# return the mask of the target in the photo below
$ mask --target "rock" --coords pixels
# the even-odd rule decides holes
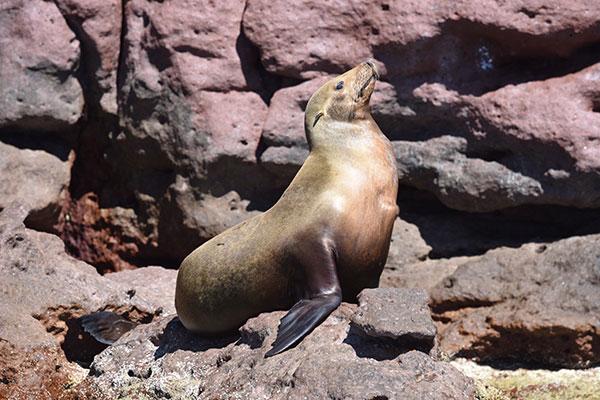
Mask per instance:
[[[67,397],[72,394],[70,389],[84,378],[87,372],[77,364],[89,365],[95,355],[105,348],[83,333],[76,319],[89,312],[108,309],[124,315],[133,320],[147,322],[160,313],[161,309],[154,303],[140,295],[131,297],[128,286],[101,277],[93,267],[65,254],[63,242],[56,236],[24,228],[22,221],[27,214],[27,209],[10,205],[0,213],[0,327],[0,397],[23,396],[18,398],[55,398],[60,395]]]
[[[79,259],[92,264],[101,272],[125,270],[135,268],[129,261],[132,255],[138,254],[141,246],[152,245],[148,238],[149,235],[138,226],[138,218],[134,210],[130,208],[117,207],[106,209],[100,207],[98,196],[93,193],[87,193],[78,199],[71,202],[60,217],[58,231],[70,253]]]
[[[545,365],[553,367],[583,368],[599,362],[600,357],[593,344],[599,340],[600,322],[598,310],[600,299],[598,261],[600,257],[599,234],[571,238],[548,244],[527,244],[518,249],[501,248],[487,253],[479,258],[472,259],[459,266],[456,271],[431,290],[431,306],[438,324],[441,350],[451,355],[473,357],[486,362],[508,360]]]
[[[262,399],[317,398],[329,397],[355,399],[384,397],[413,399],[432,398],[439,395],[449,399],[468,399],[474,396],[474,384],[444,362],[435,361],[426,354],[413,350],[395,355],[390,359],[380,361],[367,357],[357,356],[362,342],[348,333],[350,319],[356,307],[345,303],[296,347],[279,356],[265,359],[264,355],[275,338],[277,326],[283,312],[267,313],[250,320],[240,330],[241,334],[215,339],[205,339],[189,334],[176,318],[168,317],[137,328],[121,338],[118,342],[97,356],[92,367],[94,373],[81,386],[87,387],[90,393],[102,393],[109,397],[115,397],[142,394],[149,398],[210,398],[234,395],[244,398]],[[331,368],[342,364],[344,368]]]
[[[56,4],[73,30],[81,44],[82,58],[89,92],[91,106],[95,107],[99,105],[102,111],[113,115],[117,115],[117,73],[119,57],[122,17],[122,7],[121,0],[97,0],[91,1],[85,0],[56,0]]]
[[[120,253],[120,264],[126,266],[132,258],[139,263],[166,263],[175,267],[196,247],[213,236],[255,214],[261,206],[255,203],[256,192],[264,186],[266,173],[257,166],[256,157],[267,107],[260,95],[262,86],[257,70],[249,67],[258,57],[240,31],[244,2],[236,2],[216,5],[201,1],[190,1],[176,4],[139,0],[127,2],[124,16],[126,25],[122,57],[124,83],[120,90],[120,117],[124,130],[112,138],[106,161],[116,173],[117,181],[108,189],[99,194],[98,207],[109,216],[117,209],[103,204],[115,204],[130,209],[132,231],[141,232],[130,239],[131,246]],[[102,247],[110,248],[112,242],[121,242],[117,231],[102,236]]]
[[[425,260],[432,249],[425,241],[422,237],[417,226],[411,223],[405,221],[398,217],[394,224],[388,256],[386,264],[386,268],[395,269],[402,267],[403,265]]]
[[[416,288],[430,290],[441,282],[455,271],[457,267],[467,261],[471,257],[455,257],[448,259],[434,259],[411,263],[396,265],[388,263],[384,269],[380,281],[380,287],[387,288]]]
[[[541,184],[534,179],[513,171],[496,162],[489,162],[479,159],[473,159],[466,157],[467,139],[448,136],[444,136],[423,142],[405,142],[397,141],[393,142],[401,182],[414,187],[432,192],[447,206],[458,210],[485,212],[521,204],[541,196],[543,192]]]
[[[76,76],[80,55],[79,43],[70,29],[54,3],[40,0],[9,0],[0,5],[0,75],[0,129],[18,131],[33,131],[44,132],[50,135],[59,135],[73,140],[73,126],[82,117],[84,102],[82,90]]]
[[[550,204],[579,207],[598,207],[600,185],[597,146],[592,145],[600,136],[596,128],[599,118],[594,109],[595,93],[600,91],[600,63],[577,73],[540,82],[531,82],[514,86],[510,85],[479,97],[461,96],[439,85],[422,85],[414,94],[437,109],[458,116],[453,122],[456,131],[468,138],[468,142],[460,139],[448,148],[450,138],[432,140],[426,143],[441,149],[428,154],[422,150],[411,150],[410,145],[405,143],[396,145],[400,167],[408,178],[408,182],[432,191],[447,205],[463,210],[486,211],[524,204]],[[444,166],[440,160],[452,160],[453,167]],[[412,156],[403,152],[415,151]],[[456,152],[467,155],[457,157]],[[411,171],[417,173],[410,177]]]
[[[309,2],[297,2],[253,0],[248,2],[243,21],[244,33],[260,49],[261,59],[268,71],[286,76],[308,78],[325,71],[336,74],[368,57],[373,57],[385,63],[383,75],[397,78],[424,75],[468,85],[468,78],[478,71],[489,71],[507,57],[566,56],[582,46],[596,42],[600,36],[597,30],[598,15],[590,10],[592,3],[588,0],[573,1],[566,7],[559,1],[540,7],[536,1],[508,1],[500,3],[490,0],[479,2],[454,2],[441,5],[433,0],[409,3],[397,1],[358,4],[339,1],[334,4],[316,4]],[[489,46],[488,51],[479,50],[483,44]],[[421,55],[426,50],[428,56],[425,60]]]
[[[419,289],[404,289],[391,288],[387,289],[364,289],[358,297],[359,306],[351,321],[353,328],[362,336],[385,340],[398,346],[412,346],[426,352],[430,351],[433,347],[436,334],[436,329],[430,314],[428,303],[429,297],[426,291]]]
[[[70,179],[70,168],[73,160],[62,160],[54,155],[40,150],[20,149],[0,142],[0,210],[12,204],[18,204],[27,209],[27,224],[40,230],[51,231],[57,222],[61,208],[67,196],[67,190]]]
[[[261,59],[268,71],[285,76],[307,79],[327,73],[338,73],[367,57],[378,59],[384,80],[373,97],[374,116],[386,134],[395,141],[402,183],[433,192],[446,205],[455,209],[483,212],[530,204],[548,204],[575,207],[598,207],[600,182],[596,159],[597,119],[598,51],[587,47],[600,38],[596,19],[589,14],[587,0],[573,2],[565,9],[557,3],[541,7],[534,1],[436,4],[432,2],[369,4],[352,5],[342,2],[333,7],[298,2],[291,6],[285,2],[267,2],[257,0],[249,2],[243,21],[244,32],[261,51]],[[269,165],[284,165],[284,149],[274,153],[263,153]],[[297,151],[286,150],[291,164],[298,163]],[[290,174],[294,169],[282,169],[283,173]]]
[[[140,298],[152,303],[155,309],[162,309],[162,314],[172,314],[176,313],[174,303],[177,271],[163,268],[159,266],[148,266],[150,267],[140,268],[134,270],[117,272],[105,275],[106,278],[112,281],[118,282],[130,288],[127,292],[132,298]]]

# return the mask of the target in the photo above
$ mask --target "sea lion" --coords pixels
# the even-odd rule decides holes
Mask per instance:
[[[227,230],[200,246],[183,260],[177,276],[175,303],[179,319],[188,330],[202,334],[218,334],[236,329],[248,319],[262,312],[292,308],[281,320],[276,340],[266,356],[276,355],[294,345],[319,324],[344,300],[352,302],[363,288],[377,287],[387,256],[393,224],[399,210],[396,204],[398,177],[391,143],[382,133],[370,114],[369,103],[378,75],[375,65],[370,60],[325,83],[310,99],[305,110],[305,131],[311,153],[277,203],[267,211]]]

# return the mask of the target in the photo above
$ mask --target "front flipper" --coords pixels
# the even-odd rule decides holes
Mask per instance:
[[[269,357],[281,353],[299,342],[317,326],[334,310],[340,305],[342,298],[341,290],[337,274],[334,253],[330,244],[325,241],[317,244],[313,243],[313,247],[302,252],[303,256],[300,261],[305,277],[303,284],[307,298],[298,301],[280,321],[277,337],[271,349],[264,356]]]
[[[310,299],[304,299],[297,302],[287,314],[281,319],[278,331],[277,337],[272,347],[265,355],[265,357],[273,356],[286,350],[300,341],[317,326],[334,310],[338,307],[341,302],[341,294],[330,294],[320,296]]]

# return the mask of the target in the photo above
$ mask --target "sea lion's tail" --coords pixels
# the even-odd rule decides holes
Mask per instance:
[[[138,325],[137,323],[128,320],[118,314],[107,311],[102,311],[86,315],[80,318],[79,321],[85,332],[89,333],[93,337],[98,341],[107,345],[111,345],[123,335]]]

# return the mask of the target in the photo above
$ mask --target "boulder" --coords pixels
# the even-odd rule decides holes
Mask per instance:
[[[117,115],[117,72],[119,61],[120,43],[122,24],[122,0],[117,0],[57,0],[55,2],[67,22],[81,44],[82,62],[84,66],[85,80],[89,106],[97,108],[112,115]]]
[[[84,99],[82,89],[76,75],[80,59],[80,50],[78,41],[54,3],[40,0],[8,0],[0,4],[0,129],[5,130],[42,132],[49,135],[58,135],[73,140],[75,132],[73,127],[83,115]]]
[[[426,352],[430,351],[434,346],[436,331],[428,305],[428,293],[423,289],[390,288],[386,289],[366,289],[361,292],[358,298],[359,306],[351,321],[352,327],[360,335],[388,342],[396,346],[414,347]]]
[[[399,167],[408,184],[433,192],[442,202],[453,208],[471,211],[488,211],[526,204],[549,204],[585,208],[598,208],[600,196],[600,168],[598,162],[598,146],[594,145],[600,136],[597,126],[600,120],[596,105],[597,93],[600,93],[600,63],[575,73],[554,79],[507,86],[481,96],[461,95],[438,84],[425,84],[415,90],[414,94],[443,115],[452,114],[448,130],[467,139],[445,137],[432,139],[422,144],[400,142],[395,145]]]
[[[245,34],[260,50],[261,60],[269,72],[292,77],[310,78],[325,71],[336,74],[370,56],[384,62],[383,75],[387,77],[410,77],[414,79],[430,76],[464,86],[482,84],[468,79],[479,70],[488,71],[510,57],[567,56],[579,48],[597,41],[600,36],[598,29],[598,12],[592,0],[576,0],[565,6],[562,2],[554,1],[541,5],[535,0],[524,1],[514,0],[500,2],[489,0],[474,2],[460,1],[441,4],[433,0],[406,3],[398,0],[387,1],[383,3],[352,3],[341,1],[327,3],[250,0],[244,14],[243,25]]]
[[[52,231],[58,220],[61,209],[68,195],[67,191],[70,179],[70,170],[72,159],[63,160],[54,155],[41,150],[22,149],[0,142],[0,210],[14,203],[27,209],[27,222],[28,226],[47,231]]]
[[[162,305],[155,302],[155,297],[144,298],[128,285],[118,283],[100,276],[93,267],[69,256],[65,253],[63,242],[56,236],[31,230],[24,227],[22,222],[28,214],[27,208],[10,205],[0,213],[0,332],[0,398],[33,398],[48,399],[63,396],[70,398],[72,388],[85,377],[87,371],[81,367],[90,364],[94,356],[106,347],[96,342],[81,330],[76,318],[88,313],[100,310],[110,310],[121,314],[134,321],[148,322],[162,312]],[[164,281],[165,286],[173,281]]]
[[[450,355],[472,357],[485,362],[508,361],[555,367],[582,368],[598,363],[600,359],[595,343],[599,341],[600,323],[598,306],[600,302],[600,273],[598,268],[600,257],[599,234],[566,239],[548,244],[527,244],[517,249],[500,248],[489,252],[480,257],[468,260],[430,291],[432,309],[438,325],[441,350]]]

